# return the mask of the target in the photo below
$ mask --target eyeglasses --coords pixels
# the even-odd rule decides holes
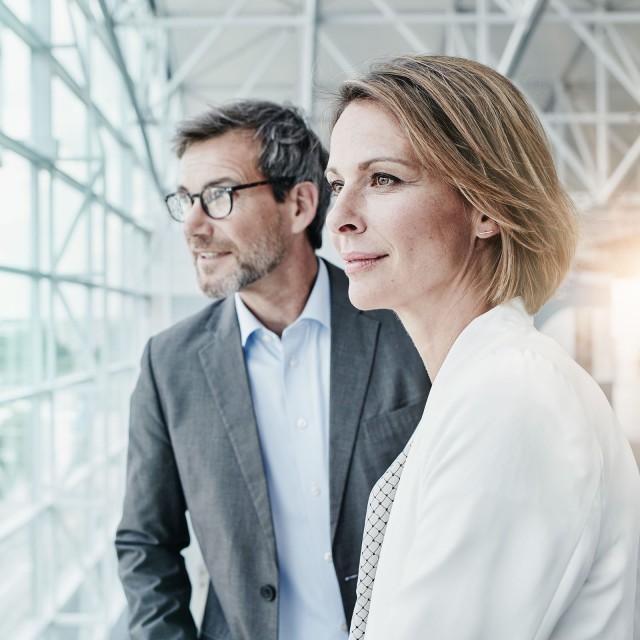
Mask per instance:
[[[206,186],[201,193],[192,194],[180,191],[166,195],[164,199],[170,214],[176,221],[183,222],[193,205],[196,198],[200,199],[202,209],[210,218],[219,219],[226,217],[231,213],[233,206],[233,192],[268,184],[291,182],[292,178],[275,178],[273,179],[232,186]]]

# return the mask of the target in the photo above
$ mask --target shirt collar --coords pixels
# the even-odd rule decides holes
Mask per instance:
[[[317,276],[306,304],[300,315],[291,326],[303,320],[314,320],[330,329],[331,321],[330,286],[327,268],[323,260],[318,259],[319,266]],[[257,330],[267,330],[263,325],[246,306],[236,291],[234,298],[241,336],[241,341],[244,349],[250,336]]]

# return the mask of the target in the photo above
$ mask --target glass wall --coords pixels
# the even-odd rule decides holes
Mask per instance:
[[[130,89],[137,82],[147,93],[164,81],[160,53],[158,69],[139,64],[127,86],[122,59],[102,10],[104,3],[92,0],[0,0],[0,343],[0,638],[29,639],[105,638],[123,606],[112,541],[121,506],[129,397],[137,372],[142,343],[149,332],[151,231],[158,193]],[[147,52],[152,60],[157,43],[147,34],[127,34],[127,49]]]

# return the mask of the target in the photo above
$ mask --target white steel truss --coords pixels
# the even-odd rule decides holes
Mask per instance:
[[[479,59],[511,77],[534,103],[550,137],[562,175],[584,214],[589,237],[605,243],[620,234],[640,233],[640,45],[640,2],[593,0],[447,0],[420,2],[405,0],[317,0],[190,3],[176,0],[155,0],[155,16],[137,14],[133,0],[115,21],[116,34],[123,35],[132,29],[165,34],[170,48],[170,78],[166,94],[150,108],[156,119],[169,112],[166,102],[179,93],[183,111],[188,114],[208,103],[240,96],[259,96],[292,101],[306,108],[313,122],[321,127],[327,96],[342,79],[360,71],[371,58],[403,52],[445,53]]]

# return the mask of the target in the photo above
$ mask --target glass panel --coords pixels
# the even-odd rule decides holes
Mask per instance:
[[[122,79],[115,64],[98,38],[94,36],[91,41],[91,78],[100,78],[100,82],[91,82],[91,88],[93,101],[114,126],[119,126],[121,122],[121,105],[124,99],[124,93],[122,89]]]
[[[76,46],[76,31],[81,44],[84,40],[82,36],[84,32],[85,20],[81,13],[77,11],[75,5],[70,6],[68,0],[51,0],[51,39],[53,47],[52,53],[79,84],[83,82],[84,76],[78,50]],[[73,14],[73,22],[71,17]]]
[[[64,82],[57,77],[52,77],[52,134],[58,145],[58,167],[79,180],[85,180],[89,177],[87,151],[87,110],[84,104],[67,86]]]
[[[31,2],[24,0],[4,0],[4,4],[23,22],[26,23],[30,22],[31,14]]]
[[[146,174],[141,170],[139,166],[135,166],[133,170],[132,181],[132,197],[130,207],[130,213],[135,219],[140,220],[146,217],[149,204],[149,194],[146,179]]]
[[[25,268],[31,267],[33,254],[31,237],[33,232],[32,215],[31,180],[31,167],[27,160],[8,150],[2,150],[2,163],[0,167],[0,193],[2,193],[3,205],[0,209],[0,265],[6,265]]]
[[[123,171],[123,155],[122,148],[109,132],[104,129],[101,129],[100,139],[104,153],[104,160],[106,172],[105,198],[111,205],[123,206],[123,183],[122,179]]]
[[[35,224],[37,231],[37,244],[38,248],[36,252],[35,262],[38,269],[45,272],[51,270],[51,219],[52,181],[50,172],[45,170],[40,170],[38,173],[38,203],[34,211]]]
[[[61,248],[62,253],[59,256],[59,261],[56,271],[60,274],[69,274],[86,277],[89,269],[89,242],[88,225],[89,207],[85,204],[83,210],[78,213],[71,227],[67,231],[67,235]]]
[[[28,277],[0,272],[0,290],[3,294],[0,298],[0,389],[26,385],[34,381],[33,362],[34,350],[32,333],[33,327],[31,308],[31,297],[35,281]]]
[[[104,213],[102,206],[95,204],[91,208],[91,232],[90,236],[91,246],[90,256],[91,264],[91,278],[94,283],[105,283],[105,267],[104,244],[105,240]]]
[[[126,356],[126,336],[127,328],[123,321],[124,309],[124,295],[116,292],[112,292],[108,293],[107,314],[108,363],[116,363]]]
[[[63,181],[59,179],[54,179],[53,184],[52,239],[53,245],[53,259],[55,264],[59,260],[67,239],[73,232],[72,228],[77,216],[83,203],[83,195]],[[86,257],[80,259],[86,262]]]
[[[55,369],[58,376],[92,369],[92,342],[89,321],[89,291],[85,286],[66,283],[59,283],[54,289],[53,301],[54,315],[54,330],[56,350],[56,364]]]
[[[108,389],[105,399],[105,407],[107,419],[107,429],[109,441],[108,450],[110,455],[116,455],[123,450],[126,445],[128,430],[129,398],[133,390],[137,376],[137,366],[135,371],[126,371],[110,375],[107,383]]]
[[[137,229],[133,225],[124,223],[123,228],[122,240],[123,250],[124,270],[127,274],[127,278],[126,285],[128,289],[139,290],[142,255],[140,253],[140,235]]]
[[[109,213],[107,217],[107,283],[113,287],[121,287],[123,283],[122,261],[123,257],[122,251],[123,247],[123,224],[121,218],[115,214]]]
[[[91,419],[90,392],[89,384],[58,391],[54,394],[53,403],[53,418],[55,479],[59,482],[65,480],[75,471],[90,462],[88,455]]]
[[[30,86],[31,53],[28,45],[10,30],[0,28],[0,43],[2,47],[0,78],[2,82],[2,93],[5,97],[3,104],[4,111],[2,115],[1,126],[4,132],[10,137],[21,140],[28,140],[31,134],[30,119],[31,90]],[[23,0],[16,0],[16,6],[31,4]]]
[[[0,638],[16,638],[18,627],[31,616],[35,593],[35,582],[34,577],[35,569],[31,551],[33,547],[32,538],[32,527],[29,526],[4,539],[0,539],[0,574],[3,578],[0,582]]]
[[[14,513],[17,507],[22,506],[28,502],[32,477],[32,465],[34,452],[32,447],[33,441],[32,437],[35,415],[33,400],[25,399],[7,403],[0,404],[0,520]]]

